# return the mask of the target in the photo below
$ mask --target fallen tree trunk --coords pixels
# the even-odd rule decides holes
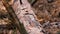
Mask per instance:
[[[20,29],[20,33],[22,33],[22,34],[27,34],[28,33],[28,34],[45,34],[43,32],[41,32],[43,28],[42,27],[41,24],[37,21],[35,17],[37,16],[34,13],[31,7],[27,0],[21,0],[21,1],[20,0],[14,1],[14,5],[12,5],[13,9],[14,9],[14,12],[10,12],[14,19],[14,20],[18,21],[16,22],[17,24],[18,24],[18,26],[21,26],[19,28]],[[9,11],[9,10],[12,11],[12,9],[10,7],[7,6],[7,4],[3,3],[8,11]],[[20,28],[23,27],[24,24],[24,28],[25,28],[23,31],[21,29],[23,29],[23,28]],[[20,22],[22,23],[19,25]],[[17,16],[14,16],[14,15],[17,15]],[[17,20],[16,17],[18,17]],[[16,13],[14,14],[14,12]],[[17,22],[19,22],[19,23],[17,23]],[[23,24],[22,26],[21,24]],[[26,33],[27,30],[27,33]],[[21,3],[22,2],[22,4]],[[18,20],[18,19],[20,19]],[[25,30],[26,29],[26,31]],[[10,8],[10,9],[9,8]],[[11,10],[10,10],[11,9]]]

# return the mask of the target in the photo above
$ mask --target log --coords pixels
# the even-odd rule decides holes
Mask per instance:
[[[14,21],[15,19],[15,21],[18,26],[17,27],[19,30],[21,34],[43,34],[45,33],[41,32],[43,29],[41,24],[37,21],[36,16],[33,11],[32,8],[27,0],[20,0],[22,1],[18,0],[12,3],[14,4],[10,6],[9,4],[3,2],[3,3],[7,10],[9,14],[12,14],[10,15],[14,17],[10,20],[14,19],[12,20]],[[21,1],[22,3],[23,4],[20,3]],[[13,11],[12,9],[13,7]],[[12,6],[12,7],[11,8],[11,6]],[[19,26],[20,26],[20,27],[19,28]],[[25,29],[26,29],[26,30],[25,31]],[[27,32],[26,33],[26,31],[27,31]]]

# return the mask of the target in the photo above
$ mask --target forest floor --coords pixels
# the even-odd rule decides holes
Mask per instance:
[[[60,31],[60,0],[55,0],[54,2],[50,3],[47,2],[47,0],[46,1],[42,0],[38,0],[32,7],[37,10],[33,12],[36,14],[38,20],[41,24],[47,34],[58,34]],[[1,1],[0,2],[0,34],[20,34],[17,28],[14,28],[14,26],[11,26],[11,22],[13,21],[9,20],[9,17],[7,11],[3,5]]]
[[[36,13],[37,19],[40,23],[40,25],[41,23],[44,29],[45,30],[49,33],[47,34],[57,34],[57,33],[60,29],[60,0],[36,0],[35,3],[32,3],[32,7],[36,10],[34,10],[35,15]]]

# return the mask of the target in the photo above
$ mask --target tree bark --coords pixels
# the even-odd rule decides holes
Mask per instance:
[[[15,1],[13,6],[12,6],[15,11],[15,12],[17,16],[21,22],[22,23],[23,23],[25,28],[28,33],[29,34],[43,34],[43,32],[41,32],[43,28],[42,27],[40,23],[36,20],[36,16],[33,11],[32,8],[27,0],[21,0],[19,3],[19,0],[16,1],[16,3]],[[21,1],[22,3],[23,4],[20,3]]]

